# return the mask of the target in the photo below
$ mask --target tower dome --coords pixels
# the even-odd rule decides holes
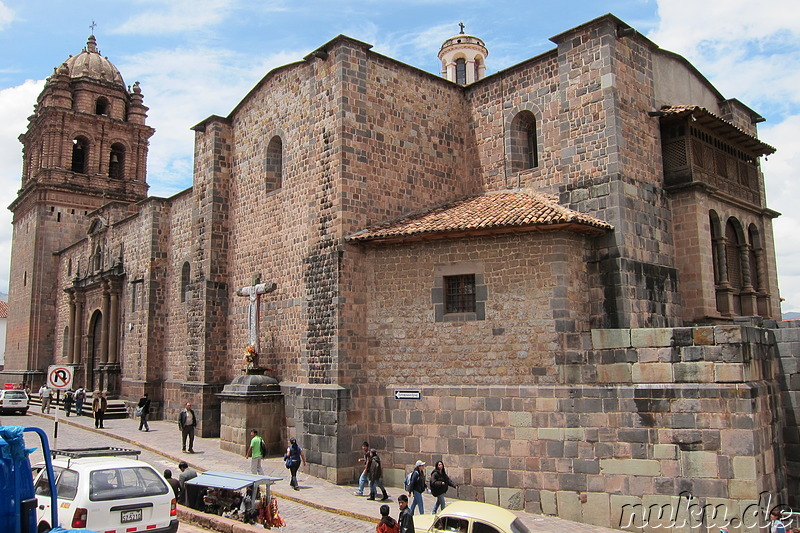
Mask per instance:
[[[445,40],[440,49],[438,56],[442,63],[441,75],[452,82],[462,85],[468,85],[485,77],[485,60],[488,55],[488,51],[482,39],[468,34],[464,33],[464,24],[460,22],[460,33]]]
[[[98,49],[94,35],[90,35],[86,47],[77,55],[69,57],[64,64],[67,68],[69,73],[69,77],[73,79],[80,78],[87,78],[94,80],[119,86],[123,88],[125,87],[123,78],[117,68],[106,58],[101,55]]]

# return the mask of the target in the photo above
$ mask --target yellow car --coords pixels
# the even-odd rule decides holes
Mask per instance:
[[[442,532],[471,533],[529,533],[529,530],[514,513],[508,510],[494,505],[478,502],[456,501],[451,503],[435,515],[414,515],[415,533],[438,533]]]

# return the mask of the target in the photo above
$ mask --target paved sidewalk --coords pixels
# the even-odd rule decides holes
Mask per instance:
[[[104,420],[105,429],[95,429],[93,418],[71,416],[66,418],[59,412],[59,423],[74,425],[113,437],[179,462],[183,459],[198,471],[216,470],[250,472],[250,459],[221,449],[219,438],[195,438],[194,454],[181,453],[181,435],[175,421],[149,421],[150,432],[138,431],[138,419]],[[288,472],[281,457],[273,457],[263,461],[264,474],[285,479],[273,485],[272,492],[279,497],[316,508],[364,520],[376,522],[379,518],[379,508],[382,503],[390,503],[393,517],[398,511],[395,497],[403,492],[403,488],[386,486],[391,500],[387,502],[373,501],[353,495],[354,485],[336,485],[325,480],[308,475],[301,470],[298,474],[300,490],[295,492],[289,485]],[[554,517],[516,511],[531,532],[611,533],[619,530],[573,522]],[[425,494],[425,508],[428,513],[432,510],[435,500],[430,494]],[[47,418],[54,418],[31,410],[30,414]],[[354,450],[353,454],[354,462],[359,454]]]

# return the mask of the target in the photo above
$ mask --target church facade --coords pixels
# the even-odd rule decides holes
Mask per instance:
[[[225,415],[225,386],[255,367],[278,382],[276,436],[297,435],[315,475],[345,483],[357,476],[354,452],[365,438],[383,451],[387,477],[396,482],[415,460],[444,461],[461,486],[458,496],[614,526],[649,503],[669,503],[685,491],[743,512],[765,492],[787,499],[786,426],[772,414],[789,408],[784,368],[795,333],[781,320],[772,229],[758,159],[775,151],[756,137],[761,116],[735,99],[724,98],[686,59],[664,50],[610,14],[552,37],[555,49],[486,77],[487,48],[480,38],[462,33],[445,41],[440,77],[370,51],[370,45],[340,35],[298,62],[270,71],[226,117],[211,116],[196,126],[193,186],[170,198],[147,197],[145,166],[150,129],[139,84],[126,88],[117,69],[99,55],[94,39],[50,76],[25,134],[22,188],[13,205],[14,233],[5,381],[39,384],[49,363],[73,364],[77,382],[132,402],[147,392],[162,417],[173,418],[187,400],[197,408],[201,434],[244,445],[253,416]],[[260,281],[271,289],[248,299]]]

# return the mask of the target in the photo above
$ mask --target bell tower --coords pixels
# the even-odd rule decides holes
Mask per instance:
[[[443,43],[438,55],[442,65],[441,75],[447,79],[460,85],[467,85],[484,78],[486,74],[486,59],[488,52],[482,39],[464,33],[464,23],[459,23],[460,33],[448,39]]]
[[[147,196],[146,169],[148,143],[155,130],[145,124],[147,110],[138,82],[127,88],[119,71],[98,49],[95,37],[91,35],[84,49],[61,64],[47,80],[30,117],[27,131],[18,137],[23,145],[22,183],[17,197],[9,207],[13,214],[13,225],[9,301],[12,312],[8,320],[5,370],[0,381],[35,384],[43,380],[42,374],[54,360],[55,314],[59,284],[56,278],[58,261],[54,253],[85,237],[90,223],[89,214],[110,202],[132,205]]]

